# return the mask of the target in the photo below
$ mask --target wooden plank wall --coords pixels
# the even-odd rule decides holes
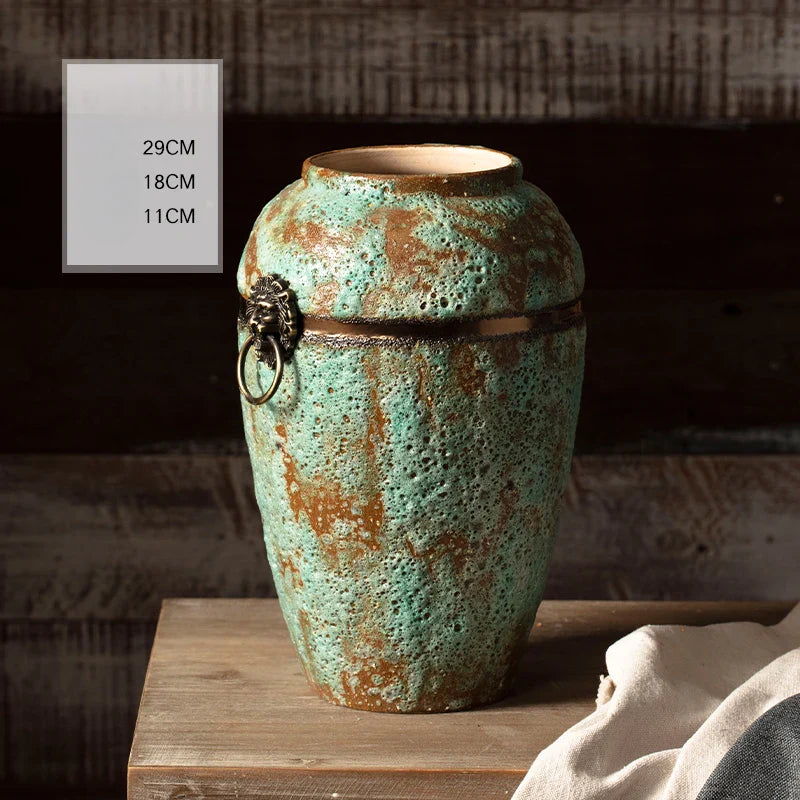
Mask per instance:
[[[772,451],[798,448],[797,398],[800,394],[800,286],[796,280],[800,237],[800,172],[798,127],[774,123],[731,127],[643,126],[623,123],[479,124],[303,122],[230,115],[226,120],[224,276],[60,276],[60,194],[42,191],[59,171],[57,116],[10,116],[4,123],[10,151],[20,155],[0,165],[10,191],[1,208],[7,227],[6,292],[0,298],[0,340],[14,342],[25,329],[40,338],[47,327],[46,346],[9,348],[3,366],[11,387],[5,398],[13,424],[4,435],[5,452],[122,452],[241,446],[241,414],[232,371],[237,301],[234,272],[252,223],[265,201],[297,176],[304,154],[349,144],[435,140],[487,143],[521,155],[529,177],[554,197],[582,244],[587,274],[585,301],[589,328],[586,375],[577,443],[579,453]]]
[[[112,0],[45,0],[32,4],[3,0],[0,4],[0,107],[25,112],[57,111],[60,107],[59,58],[224,58],[226,71],[225,108],[231,112],[348,117],[392,117],[396,119],[496,119],[537,120],[553,118],[797,119],[799,112],[797,61],[800,50],[800,6],[797,1],[729,0],[485,0],[466,4],[457,0],[336,0],[320,3],[279,0],[222,0],[200,3],[185,0],[159,0],[147,4]]]
[[[5,542],[0,614],[3,619],[61,619],[154,620],[164,596],[273,596],[247,455],[52,455],[5,456],[0,459],[0,503],[4,510]],[[800,477],[800,456],[630,456],[577,456],[565,498],[558,544],[546,595],[551,598],[788,600],[796,596],[800,543],[796,530]],[[42,503],[42,487],[47,487],[48,501]]]
[[[4,731],[0,757],[0,773],[5,786],[42,790],[57,784],[62,795],[88,788],[121,793],[125,764],[158,608],[164,596],[269,596],[273,595],[247,456],[108,455],[58,456],[32,455],[0,458],[0,505],[4,510],[0,629]],[[800,492],[800,456],[747,457],[735,456],[586,456],[575,459],[563,510],[560,534],[547,591],[548,598],[796,599],[796,568],[800,560],[797,503]]]
[[[127,753],[158,605],[162,596],[260,596],[272,593],[241,433],[238,400],[232,378],[236,263],[251,224],[264,202],[298,174],[303,156],[351,144],[447,141],[485,144],[520,154],[528,177],[553,196],[576,232],[586,258],[589,343],[578,447],[548,592],[552,598],[796,599],[800,508],[800,288],[796,274],[800,244],[800,3],[796,0],[485,0],[481,2],[400,0],[204,0],[123,0],[0,0],[0,213],[4,249],[0,272],[0,340],[5,343],[0,381],[4,406],[0,430],[0,788],[17,796],[122,796]],[[221,276],[60,276],[60,58],[225,58],[225,274]]]

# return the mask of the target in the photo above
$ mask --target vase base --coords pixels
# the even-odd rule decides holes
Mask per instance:
[[[487,691],[484,686],[472,692],[463,692],[454,697],[438,696],[433,693],[424,695],[418,698],[400,698],[391,702],[379,696],[350,693],[345,696],[334,693],[329,687],[317,685],[309,679],[309,684],[315,693],[330,703],[354,710],[381,713],[410,714],[445,713],[471,710],[496,703],[506,699],[514,690],[514,679],[510,677],[501,682],[493,691]]]

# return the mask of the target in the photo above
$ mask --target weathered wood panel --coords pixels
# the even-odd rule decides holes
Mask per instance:
[[[614,123],[490,124],[422,124],[297,122],[231,115],[225,119],[225,275],[145,276],[60,276],[60,226],[39,224],[40,219],[60,214],[60,151],[52,144],[61,137],[59,116],[0,116],[0,124],[8,151],[16,156],[0,165],[6,189],[0,199],[8,224],[8,245],[13,256],[30,260],[31,246],[37,258],[28,270],[11,258],[1,265],[5,281],[18,285],[45,286],[233,286],[231,279],[252,223],[266,201],[299,176],[302,160],[312,152],[351,145],[442,141],[488,145],[517,154],[524,163],[526,177],[550,193],[568,219],[583,247],[590,288],[748,289],[785,288],[796,284],[796,256],[799,251],[800,165],[795,157],[800,139],[800,125],[759,124],[685,128]]]
[[[304,157],[324,150],[355,145],[442,142],[488,145],[520,156],[526,177],[551,195],[568,220],[583,248],[589,289],[719,289],[731,292],[797,287],[797,255],[800,251],[800,166],[800,124],[771,124],[696,126],[646,125],[622,123],[470,124],[319,122],[230,115],[225,116],[224,275],[61,275],[60,116],[0,115],[0,129],[9,158],[0,164],[4,187],[0,200],[6,231],[6,254],[0,268],[4,283],[35,288],[76,287],[234,287],[233,275],[251,227],[262,206],[286,185],[298,178]]]
[[[0,572],[0,618],[48,618],[154,620],[163,596],[274,596],[253,489],[250,465],[245,457],[116,456],[7,457],[0,461],[0,505],[3,509]]]
[[[124,797],[124,768],[129,752],[149,652],[155,628],[155,622],[88,620],[5,620],[0,623],[0,714],[0,786],[7,797],[88,797]]]
[[[243,456],[27,456],[0,459],[0,507],[4,509],[0,547],[0,657],[2,682],[0,782],[5,787],[25,786],[28,792],[56,784],[63,791],[85,787],[122,794],[121,782],[156,612],[162,597],[177,594],[204,596],[266,595],[271,589],[247,459]],[[561,529],[547,592],[549,597],[643,598],[731,598],[796,599],[799,593],[796,566],[800,561],[800,457],[593,457],[576,458],[565,499]]]
[[[21,288],[0,294],[0,337],[15,343],[35,318],[50,327],[46,345],[6,347],[2,378],[7,412],[0,448],[6,451],[128,451],[135,448],[166,449],[188,440],[207,446],[241,441],[240,411],[231,375],[236,297],[233,277],[241,247],[263,202],[297,174],[302,157],[312,151],[360,142],[445,140],[488,143],[520,154],[531,177],[555,197],[582,242],[587,269],[588,355],[584,400],[578,436],[578,452],[800,450],[800,428],[795,399],[800,393],[800,301],[796,267],[800,244],[800,162],[796,157],[800,125],[698,129],[613,125],[439,125],[299,124],[236,116],[226,123],[225,275],[215,276],[60,276],[59,149],[51,145],[60,136],[59,118],[25,119],[10,117],[0,123],[9,137],[9,152],[38,154],[7,159],[0,167],[6,191],[0,194],[0,210],[7,225],[2,270],[4,284]],[[55,404],[48,392],[29,390],[40,384],[60,393]]]
[[[33,4],[2,0],[0,11],[0,108],[32,113],[60,109],[60,58],[223,58],[225,62],[225,106],[230,112],[438,119],[658,118],[662,119],[797,118],[800,83],[800,16],[797,2],[749,2],[745,0],[577,0],[516,0],[466,3],[450,0],[427,4],[411,0],[336,0],[322,4],[281,0],[220,0],[204,3],[162,0],[146,4],[113,0],[45,0]]]
[[[800,456],[645,457],[624,456],[575,458],[565,498],[552,570],[545,594],[557,598],[664,599],[800,599]]]
[[[163,596],[263,596],[273,594],[247,457],[246,456],[43,456],[3,457],[0,461],[0,505],[3,509],[0,578],[2,618],[153,620]],[[550,598],[652,599],[793,599],[800,595],[797,567],[800,559],[800,456],[742,457],[625,457],[579,457],[574,462],[547,592]]]
[[[761,452],[799,449],[800,416],[797,400],[800,384],[800,313],[800,290],[786,290],[782,292],[742,291],[738,292],[616,291],[586,291],[587,325],[586,366],[577,444],[578,452],[681,452]],[[765,428],[772,428],[771,436],[763,436]]]
[[[0,335],[6,343],[1,381],[7,411],[0,448],[8,452],[129,451],[133,449],[167,449],[188,441],[208,446],[241,441],[240,411],[232,378],[236,292],[233,278],[243,241],[264,201],[297,175],[304,154],[353,143],[439,140],[485,142],[520,154],[531,177],[555,197],[582,243],[587,268],[588,356],[583,408],[578,435],[578,452],[800,451],[800,427],[795,398],[800,395],[800,300],[798,276],[800,184],[799,125],[684,129],[595,123],[540,125],[303,124],[234,116],[226,122],[225,275],[194,276],[60,276],[60,162],[58,118],[4,118],[0,123],[13,157],[0,164],[0,213],[6,225],[1,281],[21,288],[0,293]],[[22,332],[38,344],[23,347]]]

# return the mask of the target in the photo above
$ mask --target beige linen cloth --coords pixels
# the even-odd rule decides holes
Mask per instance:
[[[771,627],[742,621],[700,627],[667,625],[642,627],[613,644],[606,652],[607,676],[601,678],[596,711],[567,731],[538,756],[511,800],[694,800],[713,770],[734,742],[761,715],[783,699],[800,692],[800,604],[783,621]]]

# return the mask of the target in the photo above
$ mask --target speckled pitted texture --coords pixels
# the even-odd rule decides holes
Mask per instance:
[[[287,625],[310,683],[325,698],[357,708],[386,711],[454,710],[490,701],[505,693],[543,592],[572,446],[582,380],[584,328],[580,325],[554,332],[455,342],[436,341],[390,344],[343,343],[315,335],[301,338],[276,397],[264,406],[242,405],[269,558]],[[430,191],[406,193],[391,185],[312,174],[284,190],[260,215],[240,265],[239,284],[244,295],[260,273],[276,272],[294,288],[302,312],[340,317],[419,318],[508,314],[564,303],[580,295],[583,278],[578,247],[551,202],[531,185],[499,186],[496,196],[456,197]],[[248,384],[258,387],[253,362],[248,365]]]
[[[330,177],[330,171],[311,168],[303,179],[291,184],[266,206],[257,220],[239,266],[239,291],[244,295],[261,272],[274,272],[290,279],[303,313],[340,318],[442,318],[503,315],[559,305],[579,297],[583,286],[583,267],[577,242],[551,200],[539,189],[522,181],[511,187],[500,185],[493,193],[476,196],[449,196],[430,191],[413,193],[398,192],[396,183],[353,177]]]

